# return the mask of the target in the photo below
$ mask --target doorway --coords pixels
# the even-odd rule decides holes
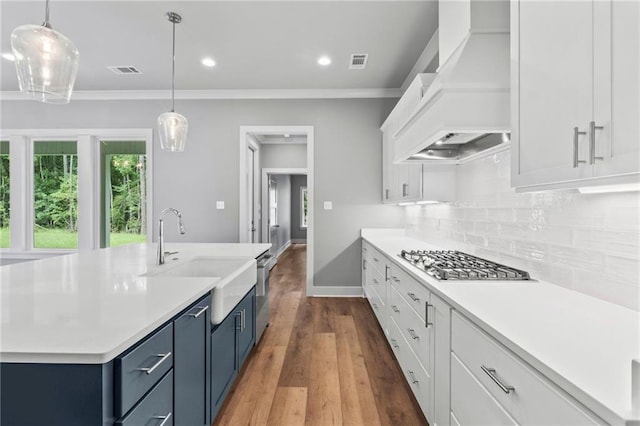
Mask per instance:
[[[243,243],[269,241],[269,235],[273,230],[269,230],[267,197],[269,180],[265,176],[265,170],[270,168],[263,165],[264,159],[261,151],[265,144],[280,143],[276,141],[282,138],[303,140],[306,147],[304,167],[272,167],[268,174],[277,175],[306,175],[306,186],[304,194],[306,198],[306,210],[305,225],[307,249],[306,254],[306,289],[309,296],[313,296],[313,254],[314,250],[313,237],[313,155],[314,131],[313,126],[240,126],[239,151],[240,155],[239,192],[239,242]],[[253,168],[249,161],[253,155]],[[253,180],[251,176],[250,167],[253,169]],[[255,188],[261,188],[260,194]]]

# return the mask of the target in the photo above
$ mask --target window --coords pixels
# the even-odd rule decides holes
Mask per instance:
[[[147,165],[146,146],[144,141],[101,141],[100,148],[102,163],[102,172],[101,177],[103,192],[102,203],[103,219],[101,225],[101,247],[110,247],[146,241],[147,216],[146,212],[147,188],[146,184],[147,174]]]
[[[0,130],[0,253],[9,259],[14,253],[24,259],[37,258],[82,249],[91,249],[146,241],[146,235],[151,232],[152,202],[152,129],[105,129],[101,130],[67,129]]]
[[[9,166],[10,162],[9,155],[9,141],[0,141],[0,248],[6,248],[10,246],[10,171]]]
[[[35,141],[33,145],[33,236],[34,248],[78,248],[78,166],[77,141]]]
[[[300,198],[301,202],[300,210],[301,214],[301,227],[303,228],[307,228],[308,224],[308,211],[307,196],[308,194],[307,187],[302,185],[301,190]]]
[[[269,182],[269,226],[273,227],[278,225],[277,210],[277,182],[272,179]]]

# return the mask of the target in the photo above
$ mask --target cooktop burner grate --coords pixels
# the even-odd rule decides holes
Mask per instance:
[[[530,276],[527,272],[514,268],[503,265],[458,251],[402,250],[400,257],[408,261],[416,267],[426,272],[430,275],[440,280],[531,280]]]

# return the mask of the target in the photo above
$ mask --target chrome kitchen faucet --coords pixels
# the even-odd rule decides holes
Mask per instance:
[[[164,251],[164,229],[163,218],[166,213],[171,212],[177,217],[178,221],[179,230],[180,234],[185,234],[186,231],[184,225],[181,214],[177,209],[172,208],[168,208],[163,210],[160,214],[159,223],[158,245],[157,258],[157,264],[161,265],[165,263],[165,255],[170,253]]]

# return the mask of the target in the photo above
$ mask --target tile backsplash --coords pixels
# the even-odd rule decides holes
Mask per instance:
[[[506,151],[458,166],[457,181],[457,201],[452,203],[410,206],[406,208],[405,230],[408,235],[447,248],[469,252],[478,256],[526,270],[535,278],[568,288],[639,311],[640,307],[640,192],[592,194],[582,194],[575,190],[517,193],[510,187],[510,152]]]

